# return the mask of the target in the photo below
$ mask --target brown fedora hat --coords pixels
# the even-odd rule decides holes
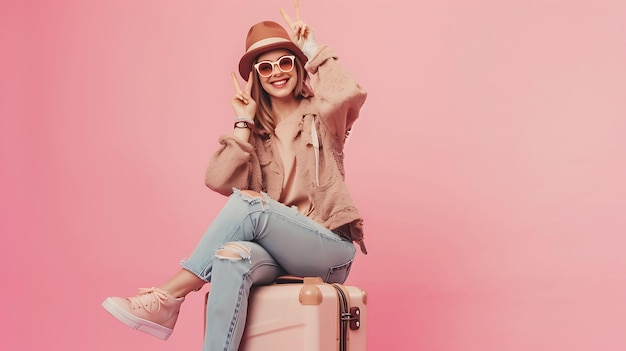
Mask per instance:
[[[294,53],[299,59],[303,65],[307,62],[307,58],[304,54],[293,42],[284,28],[278,23],[270,21],[263,21],[252,26],[248,33],[246,41],[246,52],[242,57],[239,63],[239,71],[243,79],[247,80],[253,67],[254,61],[258,56],[265,52],[277,49],[285,49]]]

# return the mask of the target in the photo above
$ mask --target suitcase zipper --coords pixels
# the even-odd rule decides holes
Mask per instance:
[[[360,309],[357,307],[353,307],[349,308],[349,299],[340,284],[330,284],[335,288],[337,292],[340,311],[339,310],[340,336],[340,351],[348,351],[348,327],[352,330],[358,330],[360,327]]]
[[[331,284],[337,292],[339,308],[339,328],[340,334],[339,351],[347,351],[347,324],[346,315],[348,308],[348,304],[347,299],[341,287],[336,284]]]

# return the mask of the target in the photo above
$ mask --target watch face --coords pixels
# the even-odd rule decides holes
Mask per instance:
[[[235,122],[235,126],[238,128],[248,128],[248,123],[244,121],[240,121],[236,123]]]

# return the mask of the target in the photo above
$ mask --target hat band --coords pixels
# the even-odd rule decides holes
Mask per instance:
[[[251,45],[246,52],[250,52],[255,49],[272,44],[282,42],[290,42],[291,44],[291,40],[288,40],[284,38],[278,37],[272,37],[270,38],[266,38],[258,41]]]

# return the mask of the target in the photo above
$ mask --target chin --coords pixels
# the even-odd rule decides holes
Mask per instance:
[[[276,98],[281,98],[292,97],[295,87],[284,87],[286,88],[278,89],[273,89],[269,91],[268,91],[270,95]]]
[[[282,92],[275,94],[271,94],[276,98],[284,98],[293,97],[293,88],[292,90]]]

